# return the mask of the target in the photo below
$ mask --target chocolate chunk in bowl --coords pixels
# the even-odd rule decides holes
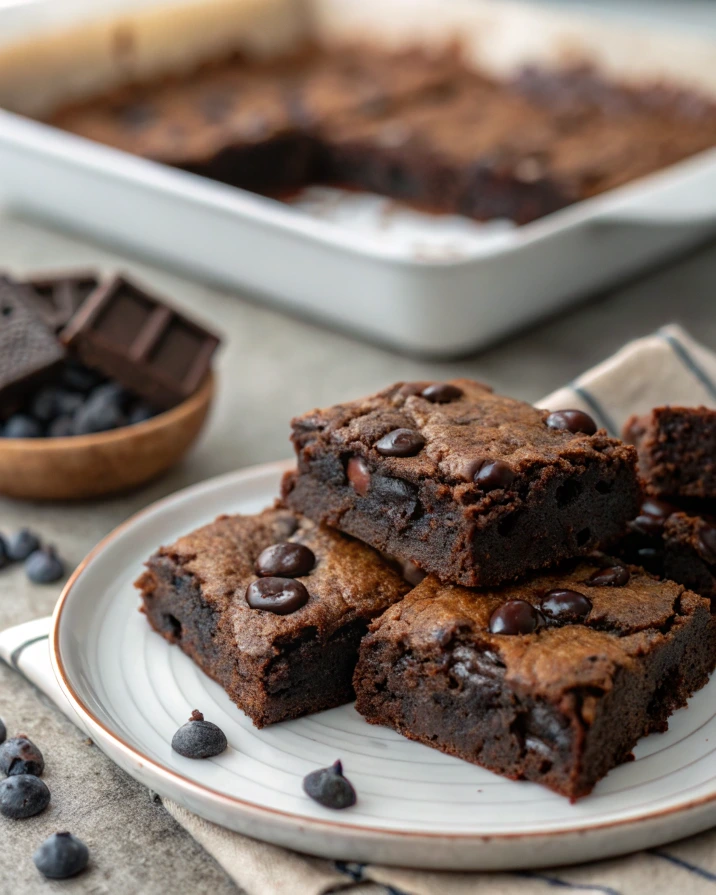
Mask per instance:
[[[208,374],[212,357],[219,343],[218,338],[158,298],[119,275],[100,288],[91,295],[61,334],[62,342],[85,363],[104,372],[160,409],[171,408],[194,394]]]

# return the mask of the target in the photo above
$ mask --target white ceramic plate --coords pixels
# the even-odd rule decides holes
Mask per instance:
[[[255,512],[273,501],[285,463],[249,469],[200,484],[157,503],[123,525],[100,544],[70,580],[57,607],[51,641],[55,672],[63,689],[96,742],[118,764],[143,783],[207,819],[267,841],[326,857],[449,869],[515,869],[589,860],[623,853],[693,834],[716,824],[716,680],[673,716],[668,733],[644,738],[635,750],[636,761],[613,770],[591,795],[574,805],[534,784],[510,782],[474,766],[405,739],[390,730],[367,725],[350,705],[259,731],[185,655],[152,631],[138,610],[139,598],[132,584],[154,547],[209,521],[222,512]],[[181,758],[170,749],[171,736],[196,707],[225,731],[231,748],[216,759],[199,762]],[[360,797],[356,807],[339,813],[322,808],[303,795],[301,781],[306,772],[331,763],[340,757]]]

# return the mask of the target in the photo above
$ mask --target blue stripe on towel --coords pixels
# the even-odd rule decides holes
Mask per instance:
[[[716,874],[688,862],[675,856],[660,850],[650,850],[649,853],[654,856],[661,858],[680,868],[711,882],[716,882]]]
[[[334,865],[338,871],[349,877],[352,881],[357,883],[366,882],[375,882],[364,876],[364,870],[366,865],[355,862],[349,862],[335,861]],[[408,895],[408,894],[390,885],[382,883],[373,883],[377,886],[385,891],[389,895]]]
[[[622,895],[619,891],[613,888],[596,884],[574,883],[555,877],[529,871],[523,871],[515,874],[522,877],[541,881],[555,888],[560,888],[591,892],[597,892],[603,895]]]
[[[612,435],[618,437],[619,433],[614,422],[593,394],[574,382],[568,386],[578,395],[581,400],[589,406],[599,426],[606,429]]]
[[[659,330],[658,334],[671,348],[684,365],[702,384],[708,392],[711,397],[716,401],[716,384],[701,367],[688,350],[674,335],[664,330]]]

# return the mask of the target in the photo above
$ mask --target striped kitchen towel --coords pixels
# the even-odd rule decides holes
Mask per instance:
[[[339,891],[357,895],[517,895],[555,891],[609,895],[671,895],[678,890],[693,895],[716,895],[716,829],[673,844],[598,863],[533,872],[479,873],[445,873],[328,861],[302,855],[251,839],[209,823],[167,799],[164,807],[224,868],[247,895],[325,895]],[[645,412],[657,404],[707,405],[716,408],[716,356],[674,325],[629,344],[615,355],[539,403],[547,408],[583,408],[615,435],[632,413]],[[77,720],[55,681],[50,664],[47,642],[50,619],[41,619],[0,633],[0,656],[52,698],[61,710]]]

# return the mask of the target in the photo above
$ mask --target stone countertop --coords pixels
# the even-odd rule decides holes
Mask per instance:
[[[125,270],[224,332],[226,341],[218,360],[219,393],[210,423],[201,442],[183,465],[144,490],[113,500],[71,505],[26,504],[0,499],[0,530],[29,525],[56,544],[70,566],[77,564],[97,541],[128,516],[158,498],[194,482],[235,468],[289,457],[288,420],[309,408],[368,393],[398,379],[442,379],[463,375],[491,382],[497,390],[534,401],[617,349],[623,343],[675,320],[706,344],[716,348],[716,305],[713,286],[716,273],[716,245],[712,244],[663,269],[617,289],[472,358],[442,364],[406,358],[298,320],[18,219],[0,218],[0,265],[16,273],[72,266],[97,266],[106,271]],[[54,890],[88,895],[210,891],[215,895],[228,895],[238,890],[223,872],[140,786],[116,768],[37,692],[7,667],[0,665],[0,713],[11,732],[23,731],[38,741],[47,759],[46,778],[54,799],[44,815],[19,823],[3,822],[0,891],[21,895]],[[87,842],[92,851],[92,872],[60,885],[43,883],[31,862],[31,853],[46,834],[68,828]],[[0,628],[51,613],[60,587],[28,584],[20,567],[0,571]]]

